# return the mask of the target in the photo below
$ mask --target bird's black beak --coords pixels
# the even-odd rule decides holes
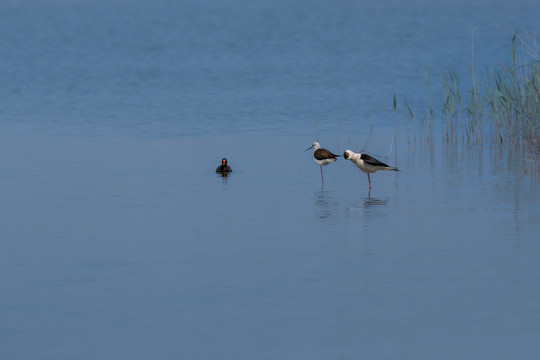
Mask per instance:
[[[305,150],[303,151],[307,151],[313,148],[313,144],[312,146]]]

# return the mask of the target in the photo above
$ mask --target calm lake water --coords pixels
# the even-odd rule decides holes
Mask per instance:
[[[313,1],[126,1],[7,1],[0,3],[0,162],[0,359],[539,359],[540,345],[540,171],[519,146],[445,146],[438,135],[432,145],[407,134],[404,112],[393,113],[393,93],[408,97],[419,109],[427,105],[426,75],[431,73],[434,90],[440,83],[439,73],[451,68],[466,79],[471,72],[471,37],[473,29],[477,68],[510,61],[510,41],[516,28],[539,34],[538,1]],[[303,152],[315,140],[334,152],[363,149],[402,170],[397,173],[373,173],[370,193],[367,176],[343,158],[324,168],[324,188],[311,152]],[[225,155],[234,172],[224,179],[213,172]]]

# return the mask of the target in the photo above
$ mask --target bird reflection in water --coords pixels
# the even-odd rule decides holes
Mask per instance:
[[[388,198],[383,198],[385,199],[371,197],[371,188],[368,192],[367,196],[363,201],[363,206],[364,208],[368,208],[374,206],[387,205],[388,201]]]
[[[223,179],[225,182],[230,173],[228,172],[224,172],[222,173],[217,173],[217,176],[223,178]]]
[[[383,199],[373,198],[369,196],[366,199],[365,197],[363,204],[364,208],[370,208],[368,207],[376,206],[387,205],[388,201],[388,198]]]
[[[321,219],[328,218],[337,213],[338,202],[336,202],[334,196],[330,193],[322,190],[316,193],[314,207],[316,216]]]
[[[379,211],[383,210],[386,205],[388,205],[389,199],[388,197],[382,198],[377,198],[371,196],[370,192],[368,192],[367,197],[361,198],[355,201],[354,204],[347,209],[347,213],[349,216],[356,217],[360,215],[367,215],[371,216],[378,215],[384,215],[387,213],[385,211],[381,212]]]

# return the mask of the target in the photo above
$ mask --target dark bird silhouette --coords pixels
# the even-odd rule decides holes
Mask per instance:
[[[227,159],[225,158],[222,159],[222,163],[221,165],[217,167],[216,172],[218,173],[225,174],[231,172],[233,172],[232,171],[231,167],[227,164]]]

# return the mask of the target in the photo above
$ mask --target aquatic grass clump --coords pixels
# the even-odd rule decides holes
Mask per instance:
[[[499,70],[494,72],[490,78],[489,86],[484,93],[488,114],[496,124],[496,134],[501,142],[506,139],[523,140],[527,146],[530,153],[536,157],[540,157],[540,59],[537,50],[534,54],[534,58],[528,63],[519,64],[516,59],[516,34],[512,41],[512,66],[503,65]]]
[[[455,143],[461,141],[467,144],[479,144],[488,141],[494,143],[523,143],[535,158],[540,158],[540,60],[535,39],[531,36],[527,42],[520,40],[515,32],[511,45],[511,64],[503,64],[490,71],[486,69],[483,81],[481,81],[475,71],[473,54],[473,69],[472,90],[463,93],[461,82],[455,71],[451,70],[443,74],[443,81],[441,101],[441,117],[444,142]],[[421,135],[429,141],[433,141],[433,125],[434,117],[431,84],[428,77],[427,83],[429,94],[429,116],[416,116],[405,98],[406,117],[411,116],[413,120],[420,119]],[[521,56],[517,55],[518,39],[522,45],[523,49]]]

